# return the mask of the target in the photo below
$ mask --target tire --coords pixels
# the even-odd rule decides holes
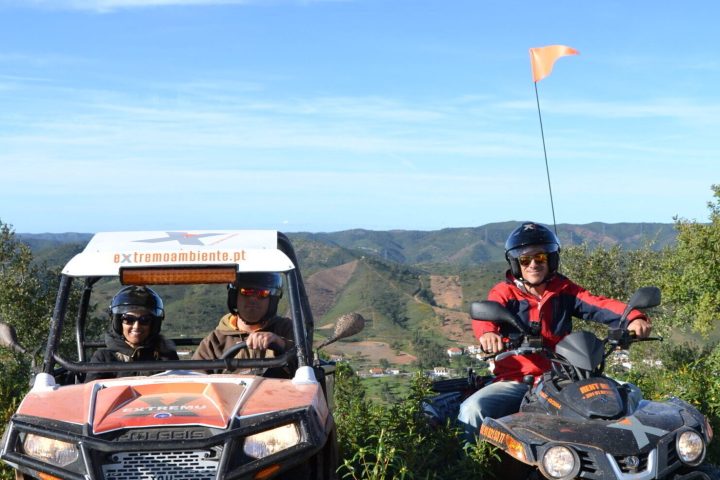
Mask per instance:
[[[491,460],[491,471],[495,473],[495,478],[511,480],[533,480],[538,478],[543,479],[544,477],[540,474],[536,468],[519,461],[504,452],[500,451],[499,458]]]
[[[318,467],[317,471],[319,475],[317,478],[324,480],[338,480],[337,471],[339,467],[339,453],[335,428],[333,428],[321,453],[315,457],[319,457],[317,463]]]
[[[336,437],[336,431],[334,427],[321,451],[307,461],[287,471],[279,476],[278,479],[283,480],[338,480],[337,472],[339,460],[339,455]]]
[[[701,464],[696,470],[704,473],[709,476],[713,480],[720,480],[720,468],[714,465],[706,463]]]

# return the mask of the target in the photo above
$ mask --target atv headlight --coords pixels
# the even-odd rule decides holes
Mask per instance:
[[[702,462],[705,447],[702,437],[696,432],[691,430],[687,430],[679,434],[676,441],[677,451],[679,456],[683,463],[694,466]]]
[[[552,478],[565,478],[573,473],[578,463],[575,454],[570,448],[561,445],[557,445],[547,449],[542,459],[543,472]]]
[[[79,458],[79,453],[77,447],[73,444],[67,442],[54,439],[33,434],[27,434],[22,444],[24,453],[29,456],[38,459],[56,466],[63,467],[73,463]]]
[[[297,424],[289,424],[246,437],[243,449],[248,456],[259,459],[296,445],[300,442],[300,432]]]

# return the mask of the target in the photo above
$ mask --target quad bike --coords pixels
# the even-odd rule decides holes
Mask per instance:
[[[470,317],[510,325],[519,332],[507,339],[506,350],[494,356],[495,361],[517,355],[546,354],[552,366],[527,393],[518,412],[501,418],[486,418],[478,431],[479,438],[498,447],[503,458],[501,478],[543,478],[565,480],[576,478],[644,480],[648,479],[720,479],[714,467],[703,464],[707,448],[713,435],[709,422],[695,407],[675,397],[663,402],[645,400],[634,385],[617,381],[603,374],[606,360],[616,349],[626,349],[636,341],[663,340],[659,337],[637,338],[627,330],[627,316],[632,309],[656,306],[660,304],[660,291],[652,286],[640,289],[634,294],[621,318],[618,329],[611,330],[603,341],[588,331],[572,332],[556,345],[554,351],[543,347],[541,338],[530,333],[515,315],[496,302],[489,301],[473,302]],[[468,379],[453,386],[447,382],[439,385],[440,395],[428,400],[426,411],[436,414],[451,411],[450,406],[471,391],[491,381],[491,377],[475,377],[471,374]],[[526,379],[528,384],[533,385],[533,377]]]

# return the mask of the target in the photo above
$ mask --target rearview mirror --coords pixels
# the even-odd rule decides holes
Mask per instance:
[[[319,349],[329,344],[344,338],[346,338],[356,334],[363,330],[365,323],[364,317],[357,313],[351,313],[340,316],[337,320],[333,336],[322,343],[317,348]]]
[[[660,305],[661,301],[661,292],[659,288],[651,286],[649,287],[641,287],[631,297],[621,317],[620,325],[626,329],[627,317],[633,309],[641,309],[653,307]]]
[[[529,332],[521,322],[519,318],[499,303],[494,301],[485,300],[481,301],[472,302],[470,308],[470,315],[472,319],[489,321],[495,323],[503,323],[508,324],[524,334],[529,334]]]
[[[5,347],[22,354],[26,354],[26,350],[19,344],[17,337],[16,332],[13,326],[0,321],[0,346]]]

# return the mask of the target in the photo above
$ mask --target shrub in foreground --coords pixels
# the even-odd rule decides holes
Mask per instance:
[[[364,388],[350,366],[346,364],[340,364],[336,373],[335,410],[341,458],[340,477],[350,479],[410,479],[475,478],[488,477],[489,465],[493,457],[491,447],[484,443],[466,446],[463,441],[461,431],[452,425],[436,426],[430,424],[421,409],[422,399],[432,394],[429,389],[430,381],[418,373],[413,379],[410,391],[407,397],[391,405],[379,405],[368,399]]]

